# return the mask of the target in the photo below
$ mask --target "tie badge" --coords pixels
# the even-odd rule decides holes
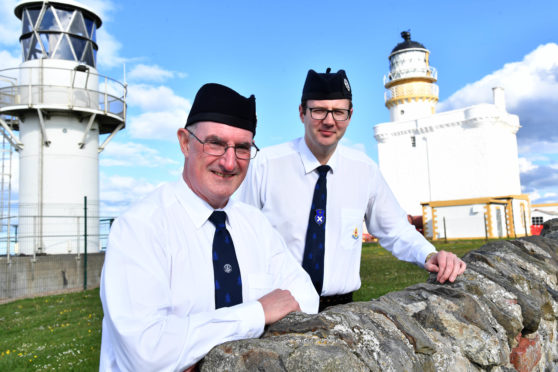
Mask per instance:
[[[315,221],[318,225],[322,225],[325,221],[324,210],[320,209],[316,209]]]
[[[225,264],[223,268],[225,272],[225,273],[229,274],[232,270],[232,266],[229,264]]]
[[[359,237],[359,233],[358,228],[355,227],[354,231],[352,235],[352,236],[354,239],[358,239]]]

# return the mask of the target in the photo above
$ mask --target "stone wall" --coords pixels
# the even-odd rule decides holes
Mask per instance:
[[[469,266],[466,271],[455,283],[437,284],[432,274],[427,283],[412,286],[400,292],[394,292],[368,302],[359,302],[332,307],[317,315],[294,313],[267,328],[261,338],[230,342],[215,347],[200,364],[200,371],[469,371],[558,371],[558,331],[557,327],[558,305],[558,219],[545,223],[545,237],[535,236],[509,241],[493,241],[463,257]]]

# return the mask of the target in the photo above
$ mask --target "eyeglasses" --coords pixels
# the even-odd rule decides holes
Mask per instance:
[[[328,110],[324,108],[312,108],[308,107],[312,118],[316,120],[324,120],[330,112],[334,120],[339,121],[345,121],[349,119],[350,115],[350,109],[338,109]]]
[[[193,132],[186,128],[186,129],[196,140],[202,144],[203,148],[203,152],[209,155],[216,156],[220,156],[224,155],[229,148],[233,148],[236,156],[238,159],[245,160],[252,159],[256,156],[259,149],[253,142],[249,145],[247,144],[243,144],[231,146],[221,141],[213,140],[209,140],[203,141],[198,138]]]

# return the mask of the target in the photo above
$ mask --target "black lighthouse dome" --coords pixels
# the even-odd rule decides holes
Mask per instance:
[[[410,31],[403,31],[402,33],[401,31],[401,36],[404,40],[404,41],[396,45],[392,51],[392,54],[399,51],[407,49],[415,49],[419,48],[422,49],[426,49],[426,47],[422,44],[418,42],[414,41],[411,40],[411,35]]]

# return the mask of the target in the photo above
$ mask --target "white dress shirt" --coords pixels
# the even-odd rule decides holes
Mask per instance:
[[[184,180],[162,186],[118,218],[112,226],[101,280],[101,296],[104,312],[100,366],[100,371],[181,371],[196,363],[214,346],[227,341],[261,336],[265,323],[263,308],[257,299],[277,288],[290,290],[304,312],[317,313],[318,297],[308,276],[286,249],[283,239],[258,209],[231,199],[223,210],[227,213],[227,228],[232,237],[241,272],[243,304],[215,310],[212,245],[215,228],[208,219],[213,211],[212,207],[193,193]]]
[[[381,245],[399,259],[412,262],[424,268],[425,257],[436,249],[407,221],[407,216],[398,203],[375,163],[363,153],[339,144],[327,164],[332,168],[327,177],[327,196],[325,238],[324,277],[322,294],[326,296],[347,293],[360,288],[360,265],[362,242],[362,227],[365,220],[368,231],[378,239]],[[290,142],[262,149],[251,163],[246,179],[240,188],[236,197],[261,209],[273,225],[281,234],[294,257],[302,264],[311,203],[318,174],[316,168],[321,165],[308,148],[303,137]]]

